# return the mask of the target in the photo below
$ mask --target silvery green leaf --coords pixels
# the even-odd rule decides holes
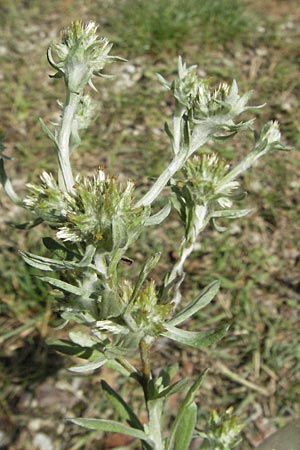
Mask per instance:
[[[164,127],[164,129],[166,133],[170,139],[170,140],[172,144],[173,147],[174,140],[174,136],[167,122],[165,122]]]
[[[256,143],[253,150],[238,164],[231,170],[227,174],[222,181],[218,186],[218,190],[221,191],[223,186],[227,184],[231,181],[235,179],[247,170],[260,158],[270,151],[274,149],[283,150],[288,150],[280,141],[280,136],[281,138],[278,122],[276,121],[272,122],[272,121],[266,124],[263,128],[260,134],[256,139]]]
[[[160,258],[161,254],[162,253],[156,253],[154,256],[149,258],[144,264],[141,270],[132,294],[129,304],[133,303],[149,273],[156,265]]]
[[[101,383],[102,388],[108,398],[111,405],[113,405],[122,418],[126,420],[133,428],[143,430],[143,426],[134,412],[129,406],[127,401],[123,400],[123,399],[106,381],[102,380]]]
[[[168,323],[173,326],[175,326],[181,323],[196,313],[210,303],[217,293],[220,287],[220,281],[213,281],[212,283],[202,290],[200,294],[188,305],[181,311],[174,316]]]
[[[163,76],[158,73],[156,73],[156,75],[161,85],[165,87],[168,90],[172,89],[171,88],[172,83],[168,82]]]
[[[86,248],[85,252],[81,260],[77,265],[79,267],[86,267],[90,265],[92,263],[94,255],[95,255],[96,249],[97,248],[92,245],[88,245]]]
[[[77,311],[73,311],[69,309],[69,310],[62,311],[60,314],[61,318],[62,318],[68,322],[73,321],[80,324],[85,324],[89,322],[94,322],[95,319],[93,317],[92,320],[88,320],[87,315],[88,317],[88,313],[87,312],[84,316],[79,314],[78,313]]]
[[[92,293],[88,291],[81,287],[75,286],[55,278],[47,277],[38,277],[43,281],[44,281],[48,283],[54,287],[70,293],[81,297],[86,297],[87,299],[90,295]]]
[[[75,331],[70,331],[69,336],[70,340],[74,343],[82,347],[87,347],[89,348],[95,346],[97,343],[92,337],[85,332],[81,330],[73,330]]]
[[[193,436],[194,429],[196,425],[197,417],[197,407],[194,401],[184,409],[184,413],[182,419],[179,423],[175,433],[174,440],[174,450],[187,450],[190,448],[190,444]]]
[[[101,367],[105,364],[107,360],[104,355],[102,355],[94,361],[91,361],[87,363],[80,365],[73,366],[68,368],[68,370],[73,372],[80,373],[84,373],[86,372],[95,370]]]
[[[110,318],[119,316],[121,312],[121,308],[117,292],[107,286],[101,291],[100,298],[101,296],[100,318],[102,320],[108,319]]]
[[[70,259],[74,257],[78,259],[82,258],[81,257],[80,253],[74,252],[76,251],[71,250],[61,243],[50,237],[45,237],[42,239],[43,243],[47,249],[52,251],[53,252],[57,251],[62,252],[63,252],[63,254],[67,255],[67,258]]]
[[[115,360],[109,358],[106,364],[106,367],[110,368],[112,370],[117,372],[126,377],[128,377],[132,375],[132,372],[128,369],[126,368]]]
[[[128,60],[126,58],[118,56],[114,56],[110,55],[108,56],[107,57],[107,61],[112,62],[127,62]],[[111,77],[114,77],[114,75],[111,75]]]
[[[12,226],[17,229],[19,229],[28,230],[33,228],[37,226],[43,222],[43,219],[39,218],[37,218],[35,219],[24,223],[18,224],[13,224]]]
[[[17,204],[15,205],[23,206],[23,202],[22,201],[16,193],[11,183],[11,182],[6,173],[4,165],[4,161],[2,157],[0,159],[0,182],[2,185],[6,193],[13,203]]]
[[[44,257],[27,252],[23,252],[21,251],[19,252],[26,263],[31,266],[40,270],[47,271],[62,270],[66,270],[72,268],[74,268],[76,265],[68,262],[60,261]]]
[[[161,286],[159,294],[160,294],[160,303],[163,304],[167,304],[173,301],[174,297],[180,288],[185,277],[185,274],[177,275],[173,280],[169,282],[170,273],[167,273],[164,278],[163,285]]]
[[[53,132],[49,129],[45,123],[42,118],[39,118],[39,121],[41,125],[41,127],[44,132],[49,138],[51,140],[55,143],[56,143],[56,138]]]
[[[55,350],[61,353],[69,355],[76,355],[81,357],[82,358],[88,358],[90,357],[92,353],[92,349],[86,348],[84,348],[68,340],[58,339],[47,339],[46,344]]]
[[[225,210],[213,211],[210,215],[211,218],[218,218],[223,217],[231,219],[240,218],[245,216],[254,211],[250,208],[247,209],[235,210]]]
[[[62,75],[60,75],[62,78],[63,74],[62,69],[61,67],[61,64],[55,62],[52,55],[52,50],[51,45],[50,45],[47,50],[47,59],[50,65]],[[52,77],[54,77],[53,75]]]
[[[125,248],[128,238],[126,227],[123,222],[121,218],[117,217],[113,217],[112,222],[112,233],[113,249]]]
[[[147,436],[142,430],[136,429],[120,423],[116,421],[99,419],[92,419],[79,418],[75,419],[68,419],[73,423],[89,429],[108,432],[112,432],[124,434],[144,441],[148,442]]]
[[[168,203],[157,213],[147,219],[145,223],[145,226],[150,226],[157,225],[164,221],[169,214],[171,210],[171,206],[170,203]]]
[[[67,324],[68,326],[69,320],[61,319],[56,319],[58,320],[51,321],[51,329],[55,330],[59,330],[63,329]]]
[[[210,346],[224,337],[229,328],[228,325],[212,330],[205,331],[201,332],[197,332],[182,330],[166,323],[165,327],[167,331],[160,333],[164,336],[179,343],[186,345],[189,345],[193,347],[197,347]]]
[[[165,398],[170,396],[178,392],[182,392],[186,389],[188,384],[190,384],[190,380],[188,378],[184,378],[172,384],[161,391],[157,394],[156,394],[154,398]]]
[[[132,376],[132,372],[117,361],[113,359],[108,359],[106,365],[105,363],[106,367],[107,367],[115,372],[117,372],[125,377],[130,377],[131,374]],[[105,353],[106,355],[106,352]]]
[[[177,429],[184,418],[187,408],[192,404],[204,377],[206,374],[207,370],[203,370],[200,374],[187,393],[180,407],[176,417],[171,427],[171,430],[169,438],[166,444],[166,450],[173,450],[177,433]]]
[[[106,332],[119,335],[125,335],[129,332],[128,328],[113,321],[109,320],[102,320],[100,321],[96,321],[95,326],[97,328]]]
[[[215,220],[216,219],[212,219],[212,223],[215,230],[221,233],[225,232],[227,229],[227,227],[223,227],[217,224]]]
[[[26,263],[31,266],[40,270],[49,271],[53,271],[54,269],[53,267],[49,262],[44,260],[49,260],[49,258],[43,258],[36,255],[31,254],[31,253],[19,251],[19,252]],[[55,260],[50,260],[53,261]]]
[[[219,140],[226,140],[231,138],[235,135],[240,131],[245,130],[253,130],[252,126],[255,119],[253,119],[246,121],[242,121],[236,124],[235,123],[231,124],[226,123],[222,125],[221,123],[220,128],[217,132],[213,137],[214,139]],[[226,134],[222,133],[226,132]]]

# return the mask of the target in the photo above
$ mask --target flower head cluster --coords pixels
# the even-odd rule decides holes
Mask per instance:
[[[64,77],[68,88],[73,92],[80,92],[88,82],[93,88],[92,81],[92,76],[103,76],[101,71],[107,63],[122,59],[118,57],[114,57],[109,55],[112,45],[107,38],[102,38],[97,35],[97,27],[95,23],[91,21],[84,25],[81,21],[74,21],[71,26],[63,30],[59,40],[51,45],[48,50],[48,58],[49,62],[57,71],[54,77]],[[56,52],[57,62],[53,59],[52,51]]]
[[[213,448],[217,450],[229,450],[231,449],[240,442],[239,438],[241,431],[244,427],[244,424],[238,423],[237,417],[233,413],[233,408],[228,408],[224,414],[220,415],[215,411],[213,411],[209,420],[207,427],[207,431],[205,432],[205,436],[209,442],[208,446],[204,445],[204,449]]]
[[[41,176],[41,185],[29,183],[27,186],[29,193],[24,199],[23,202],[25,208],[30,210],[38,217],[52,226],[59,225],[65,222],[66,218],[66,199],[53,176],[53,175],[44,171]]]
[[[174,92],[174,96],[178,102],[189,109],[191,109],[197,96],[199,85],[199,80],[197,74],[197,66],[192,66],[187,68],[185,63],[182,63],[181,59],[179,59],[178,78],[173,81],[171,88]]]
[[[123,184],[116,179],[108,176],[100,169],[95,177],[78,177],[72,191],[68,192],[61,190],[52,176],[43,172],[41,185],[28,184],[29,194],[24,200],[24,205],[38,216],[52,225],[56,225],[57,237],[65,241],[92,243],[100,250],[109,251],[116,247],[123,248],[137,236],[142,225],[149,216],[149,208],[134,208],[134,185],[130,180]]]
[[[134,298],[133,297],[134,293],[133,286],[128,280],[121,282],[121,303],[125,305],[131,304],[128,310],[135,324],[137,333],[141,333],[145,336],[152,336],[154,337],[164,331],[164,324],[171,310],[171,304],[159,304],[156,289],[155,281],[153,280],[145,283]]]
[[[234,80],[231,86],[226,83],[222,83],[213,91],[210,86],[207,79],[200,78],[197,72],[197,66],[195,65],[188,67],[183,63],[181,58],[179,58],[178,67],[178,77],[171,83],[159,76],[160,81],[164,86],[172,91],[175,98],[182,108],[185,108],[191,120],[194,124],[198,124],[205,119],[211,117],[218,115],[225,116],[229,115],[233,117],[250,108],[247,104],[252,92],[247,93],[242,96],[239,96],[237,84]]]
[[[181,172],[182,174],[181,178],[177,181],[176,186],[177,189],[184,190],[188,189],[193,201],[194,205],[202,205],[212,201],[217,201],[221,207],[231,207],[232,203],[230,198],[239,186],[238,181],[231,181],[226,184],[221,191],[218,190],[219,184],[229,170],[229,166],[223,160],[219,158],[217,154],[214,153],[210,154],[204,154],[200,156],[195,156],[187,161]]]

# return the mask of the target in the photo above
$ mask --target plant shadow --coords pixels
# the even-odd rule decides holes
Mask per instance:
[[[43,338],[38,332],[32,334],[22,341],[22,344],[8,354],[0,354],[0,361],[1,373],[0,380],[3,379],[17,385],[21,384],[25,390],[34,385],[38,384],[44,381],[47,377],[52,376],[60,369],[64,366],[64,358],[48,347]]]

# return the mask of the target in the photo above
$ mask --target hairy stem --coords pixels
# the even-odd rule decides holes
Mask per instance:
[[[70,160],[70,149],[69,147],[73,121],[80,101],[81,95],[77,93],[70,92],[67,87],[66,99],[61,122],[61,126],[57,137],[58,157],[59,166],[60,174],[60,178],[61,188],[69,192],[71,192],[73,188],[74,182]]]
[[[151,205],[154,201],[160,194],[169,181],[174,175],[178,171],[182,168],[188,158],[196,151],[207,142],[210,134],[209,130],[206,130],[199,126],[195,128],[192,136],[190,148],[186,149],[185,148],[181,149],[175,156],[167,168],[163,171],[154,184],[146,194],[137,202],[136,207]],[[177,129],[179,125],[178,122],[176,125]],[[176,139],[178,142],[178,137]]]
[[[179,258],[173,267],[170,273],[166,287],[168,286],[177,278],[179,281],[176,286],[176,291],[173,300],[175,307],[180,303],[181,299],[180,287],[183,281],[184,277],[184,266],[185,262],[194,250],[197,244],[197,240],[199,235],[203,230],[207,224],[207,204],[197,207],[197,218],[194,227],[193,237],[192,240],[183,239],[180,247]]]

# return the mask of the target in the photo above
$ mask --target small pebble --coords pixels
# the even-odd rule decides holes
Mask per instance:
[[[37,450],[54,450],[54,448],[53,444],[51,440],[46,434],[42,433],[37,433],[33,440],[33,444],[35,448],[36,447]]]
[[[7,434],[3,431],[0,430],[0,449],[6,447],[9,443],[9,438]]]

